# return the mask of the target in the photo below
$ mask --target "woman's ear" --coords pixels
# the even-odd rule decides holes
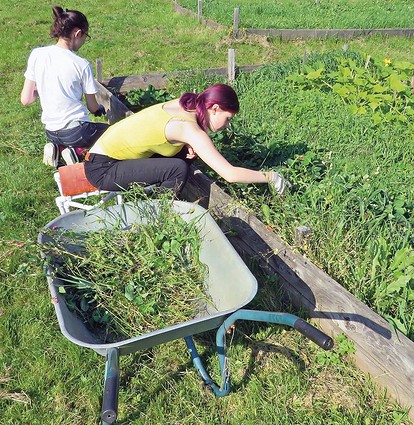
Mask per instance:
[[[81,29],[75,29],[73,33],[74,38],[77,38],[82,36],[83,34]]]
[[[220,110],[220,106],[217,104],[213,104],[211,108],[214,114],[218,111]]]

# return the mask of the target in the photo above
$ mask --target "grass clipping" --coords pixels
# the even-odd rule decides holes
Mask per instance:
[[[154,203],[144,202],[137,207],[140,219],[126,227],[120,222],[114,226],[90,232],[76,233],[72,231],[50,230],[53,234],[52,256],[59,259],[55,264],[55,272],[61,283],[59,290],[64,296],[69,309],[77,314],[91,330],[106,342],[113,342],[132,337],[193,319],[210,301],[205,293],[205,285],[207,266],[199,261],[199,255],[201,240],[197,226],[199,217],[187,222],[178,213],[173,211],[171,199],[164,197]],[[76,249],[67,249],[76,245]]]

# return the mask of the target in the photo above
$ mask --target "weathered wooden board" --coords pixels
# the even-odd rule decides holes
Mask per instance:
[[[115,89],[121,93],[125,93],[132,89],[145,89],[150,85],[154,86],[155,89],[159,89],[167,87],[169,82],[175,78],[187,75],[191,72],[196,72],[194,71],[184,71],[178,72],[135,75],[108,78],[104,78],[100,81],[104,86]],[[213,68],[202,70],[201,72],[206,75],[220,75],[227,76],[228,72],[228,67],[222,67],[220,68]],[[249,65],[247,66],[236,66],[235,70],[236,74],[242,72],[250,72],[263,65]]]
[[[188,16],[197,17],[201,23],[205,24],[207,26],[215,29],[219,29],[223,28],[223,26],[216,22],[212,20],[206,19],[201,16],[201,18],[199,17],[197,13],[195,13],[184,7],[180,5],[175,1],[174,0],[173,8],[175,12],[183,14]]]
[[[99,82],[96,82],[98,86],[98,92],[96,96],[97,102],[101,104],[105,107],[106,113],[106,118],[109,124],[112,124],[132,114],[132,111],[121,102]]]
[[[183,197],[188,201],[198,203],[210,211],[228,237],[230,241],[241,255],[255,258],[270,272],[278,275],[280,284],[296,306],[306,310],[312,320],[316,321],[327,334],[335,336],[343,332],[356,346],[355,362],[360,369],[369,374],[375,382],[404,407],[411,408],[414,404],[414,343],[401,333],[394,333],[387,322],[346,290],[328,275],[284,243],[283,240],[261,223],[256,216],[248,212],[203,174],[196,169],[184,188]],[[101,84],[102,98],[106,103],[102,102],[107,109],[112,105],[113,117],[115,121],[124,118],[125,112],[122,107],[114,107],[115,102],[121,103],[116,97],[112,98],[110,93]],[[414,409],[410,410],[410,418],[414,423]]]
[[[367,37],[375,35],[412,37],[414,34],[414,29],[408,28],[392,28],[390,29],[248,29],[244,31],[247,34],[279,38],[282,40],[309,39],[317,39],[334,38],[351,39],[359,37]]]
[[[414,404],[414,343],[402,334],[394,332],[386,321],[361,302],[325,273],[301,255],[297,254],[253,215],[242,208],[230,197],[201,173],[197,173],[191,177],[185,188],[183,195],[186,200],[199,203],[210,211],[217,219],[224,232],[228,232],[230,241],[240,253],[248,258],[254,257],[268,270],[278,275],[280,283],[295,305],[308,311],[309,315],[328,335],[335,336],[343,332],[356,346],[355,362],[360,369],[370,374],[373,380],[382,388],[387,390],[388,395],[396,399],[402,406],[411,408]],[[414,422],[414,408],[409,417]]]

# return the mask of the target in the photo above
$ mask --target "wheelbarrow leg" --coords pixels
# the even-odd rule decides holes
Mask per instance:
[[[222,397],[227,395],[230,390],[230,383],[229,372],[227,368],[223,368],[221,371],[222,384],[221,387],[215,384],[206,370],[203,365],[196,348],[193,340],[191,336],[184,337],[188,349],[193,361],[194,365],[205,384],[211,388],[216,396]]]
[[[106,358],[105,377],[103,398],[101,414],[102,425],[108,425],[113,424],[117,417],[119,387],[119,377],[120,373],[119,366],[119,354],[118,349],[112,348],[108,350]]]

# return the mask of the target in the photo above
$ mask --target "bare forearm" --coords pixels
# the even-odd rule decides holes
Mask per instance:
[[[237,167],[233,167],[227,176],[223,176],[228,182],[233,183],[268,183],[275,190],[278,195],[284,194],[286,190],[290,189],[292,186],[290,182],[285,178],[277,172],[273,171],[257,171],[244,168]]]
[[[258,171],[240,167],[232,167],[221,174],[223,178],[230,183],[267,183],[271,180],[272,176],[271,172],[262,171]]]
[[[38,93],[37,91],[35,82],[30,80],[25,80],[25,81],[21,94],[20,98],[21,102],[24,106],[27,106],[34,102],[35,102],[38,97]]]
[[[85,94],[85,98],[87,107],[90,112],[93,113],[94,113],[98,110],[99,106],[99,105],[94,94]]]

